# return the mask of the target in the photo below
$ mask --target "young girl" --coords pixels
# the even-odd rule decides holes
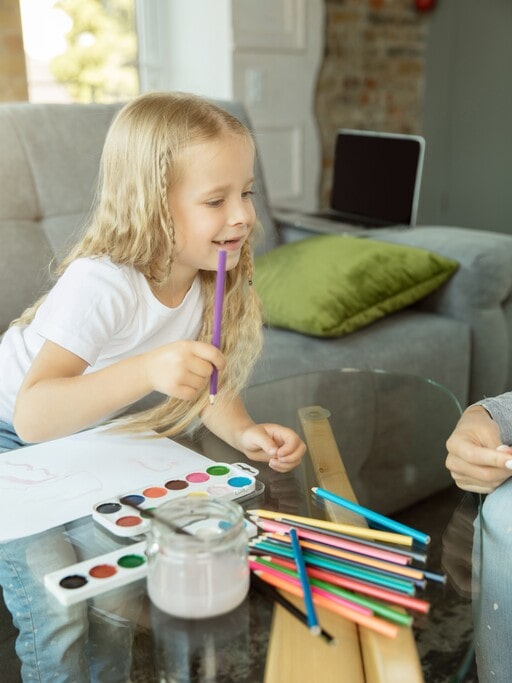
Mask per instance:
[[[264,461],[281,473],[298,465],[306,448],[295,432],[277,424],[254,424],[238,396],[261,349],[261,320],[258,299],[251,285],[252,273],[251,239],[256,220],[252,199],[254,147],[249,131],[234,117],[210,103],[192,95],[153,93],[135,98],[118,113],[107,136],[102,157],[97,200],[84,236],[60,264],[57,282],[50,292],[12,324],[0,345],[0,451],[62,437],[114,418],[149,395],[161,398],[157,404],[123,419],[123,427],[133,431],[155,430],[164,436],[179,435],[199,417],[212,432],[253,460]],[[83,639],[83,612],[74,612],[75,629],[69,611],[60,623],[56,614],[49,618],[44,587],[33,579],[27,549],[30,538],[0,545],[0,579],[6,603],[20,632],[16,646],[26,680],[90,680],[87,668],[77,652],[77,643]],[[221,350],[211,344],[215,280],[219,248],[228,252]],[[220,375],[215,403],[209,405],[209,379],[215,367]],[[66,639],[56,635],[65,622]],[[61,535],[58,529],[54,537],[57,550]]]

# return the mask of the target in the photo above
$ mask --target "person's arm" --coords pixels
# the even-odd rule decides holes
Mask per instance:
[[[490,493],[512,475],[512,448],[503,443],[500,427],[485,408],[481,405],[473,405],[466,409],[446,443],[448,452],[446,460],[446,464],[456,484],[462,489],[479,493]]]
[[[219,400],[212,406],[207,407],[201,416],[204,424],[210,431],[254,461],[267,462],[271,468],[279,472],[286,472],[297,466],[301,461],[306,449],[305,444],[293,430],[278,424],[270,423],[256,424],[248,414],[240,397],[228,402]]]
[[[215,365],[221,371],[225,365],[222,353],[212,345],[195,341],[183,341],[172,343],[149,352],[131,357],[94,372],[83,374],[87,366],[85,361],[73,353],[50,341],[46,341],[28,372],[17,396],[13,421],[15,430],[22,439],[29,442],[45,441],[75,433],[100,421],[154,391],[186,400],[193,400],[206,385]]]

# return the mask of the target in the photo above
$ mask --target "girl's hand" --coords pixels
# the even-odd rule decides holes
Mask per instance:
[[[272,469],[282,473],[289,471],[299,465],[306,450],[305,444],[293,430],[277,424],[267,423],[263,424],[254,424],[244,429],[239,438],[239,449],[251,460],[263,462],[267,462]]]
[[[472,406],[465,411],[452,434],[447,441],[448,454],[446,460],[446,465],[458,487],[464,490],[480,493],[490,493],[512,475],[512,448],[502,444],[498,426],[483,407],[477,406]]]
[[[149,352],[143,356],[146,376],[152,390],[183,400],[193,400],[206,387],[215,366],[220,372],[225,366],[225,360],[223,354],[212,344],[189,340],[171,343]]]

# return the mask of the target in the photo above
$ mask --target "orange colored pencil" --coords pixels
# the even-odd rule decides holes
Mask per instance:
[[[308,566],[307,571],[312,578],[317,578],[331,583],[338,586],[385,601],[385,602],[404,607],[426,614],[430,611],[430,604],[424,600],[408,596],[360,581],[342,576],[333,572]],[[292,570],[296,567],[294,563],[281,557],[268,555],[268,559],[275,564]]]
[[[338,604],[323,596],[313,594],[313,600],[316,604],[345,618],[350,621],[366,627],[388,637],[395,638],[398,633],[398,626],[374,616],[367,616]],[[298,586],[293,584],[288,581],[281,579],[264,571],[256,571],[255,573],[263,580],[275,587],[290,593],[298,597],[303,598],[303,590]]]

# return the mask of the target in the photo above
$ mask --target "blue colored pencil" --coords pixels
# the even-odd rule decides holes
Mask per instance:
[[[291,540],[295,561],[301,583],[308,622],[308,626],[312,633],[316,634],[320,633],[321,629],[319,625],[315,607],[313,602],[310,584],[300,546],[297,533],[295,529],[290,529],[289,533]]]
[[[328,558],[317,553],[310,552],[303,553],[304,561],[311,566],[329,570],[336,573],[390,589],[411,596],[415,596],[415,586],[413,582],[403,579],[395,578],[379,573],[374,570],[369,570],[349,564],[338,559]],[[273,555],[293,559],[294,557],[292,549],[276,543],[268,541],[254,541],[250,543],[251,552],[257,552],[268,555]]]
[[[336,504],[364,517],[367,521],[376,523],[395,532],[411,536],[415,540],[422,544],[426,544],[430,543],[430,536],[424,533],[382,515],[341,497],[325,489],[318,487],[312,487],[313,493],[322,498]]]

